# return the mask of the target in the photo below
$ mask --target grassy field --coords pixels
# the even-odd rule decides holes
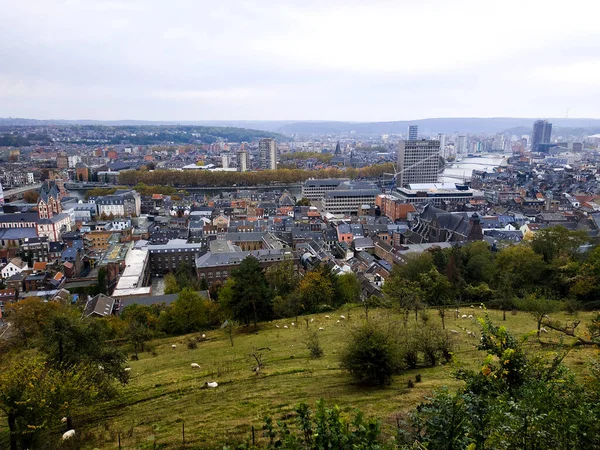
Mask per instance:
[[[291,326],[292,320],[281,320],[262,324],[259,334],[235,334],[233,348],[223,331],[206,332],[207,340],[198,343],[198,349],[189,350],[186,344],[188,336],[155,340],[155,355],[147,352],[140,355],[139,361],[130,361],[131,379],[118,402],[105,405],[94,411],[91,417],[75,419],[75,427],[80,430],[83,448],[117,448],[117,438],[120,431],[122,448],[175,448],[181,448],[183,425],[185,429],[186,448],[204,448],[251,437],[251,427],[255,426],[258,443],[262,439],[260,431],[265,414],[278,419],[290,413],[299,402],[308,402],[312,407],[322,397],[331,405],[336,404],[349,414],[358,407],[369,417],[374,415],[383,421],[385,431],[392,434],[398,415],[413,408],[435,389],[445,385],[455,389],[459,384],[451,375],[459,367],[476,368],[483,356],[475,349],[476,339],[468,338],[464,329],[478,331],[478,326],[471,320],[447,318],[447,329],[456,329],[456,364],[429,368],[421,368],[396,376],[391,385],[381,389],[369,389],[355,386],[349,376],[339,368],[339,353],[347,338],[348,328],[361,322],[364,313],[361,309],[345,310],[330,314],[331,319],[326,319],[324,314],[302,317],[296,326]],[[496,324],[506,324],[515,335],[523,335],[535,329],[535,322],[526,312],[508,316],[505,323],[500,312],[489,311]],[[307,319],[315,319],[309,326],[326,328],[319,334],[325,354],[321,359],[311,359],[305,344]],[[592,349],[576,348],[565,359],[566,364],[579,374],[584,375],[586,360],[596,352]],[[251,369],[256,364],[250,354],[260,349],[265,365],[263,373],[258,377]],[[555,347],[541,347],[534,336],[528,345],[528,350],[534,352],[551,352]],[[421,374],[422,381],[409,390],[406,382],[417,374]],[[559,342],[559,333],[543,334],[543,340]],[[217,389],[202,389],[205,381],[218,381]],[[468,312],[480,317],[485,313],[476,307]],[[349,320],[336,322],[340,314],[349,315]],[[387,311],[374,311],[371,316],[385,316]],[[585,322],[592,314],[582,313],[579,318]],[[195,371],[189,365],[194,362],[202,367]],[[438,321],[438,316],[432,311],[429,320]],[[398,326],[403,326],[397,317],[391,316]],[[564,314],[552,318],[573,318]]]

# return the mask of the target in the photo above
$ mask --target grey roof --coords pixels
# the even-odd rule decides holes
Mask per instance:
[[[381,192],[377,189],[351,189],[343,190],[334,190],[325,192],[324,196],[328,198],[343,197],[359,197],[371,196],[375,197]]]
[[[34,212],[30,213],[18,213],[0,214],[0,223],[10,223],[31,222],[37,222],[38,218],[38,214]]]
[[[348,177],[343,179],[316,179],[306,180],[304,184],[306,186],[329,186],[336,185],[336,186],[345,181],[349,181]]]
[[[249,256],[254,256],[260,261],[283,260],[286,253],[283,249],[272,249],[270,250],[264,250],[246,251],[226,253],[212,253],[208,252],[196,258],[196,268],[215,267],[226,265],[235,265],[241,263],[242,260]]]
[[[88,300],[85,307],[84,311],[84,315],[88,317],[92,315],[96,315],[102,317],[108,316],[112,314],[113,308],[116,300],[112,298],[103,294],[99,294],[94,297]]]
[[[361,248],[374,248],[374,244],[372,239],[368,237],[364,238],[357,238],[353,240],[353,244],[356,249]]]
[[[36,228],[28,227],[22,228],[0,228],[0,240],[9,240],[28,239],[37,237],[37,232]]]

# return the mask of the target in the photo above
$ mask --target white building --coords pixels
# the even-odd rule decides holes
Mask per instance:
[[[276,141],[271,138],[264,138],[259,141],[259,149],[260,167],[264,169],[277,170],[277,150]]]
[[[14,258],[8,262],[0,272],[1,279],[6,279],[17,273],[19,273],[28,268],[27,264],[19,258]]]
[[[238,171],[243,172],[248,171],[250,166],[249,161],[249,155],[247,151],[244,150],[237,153],[237,165]]]

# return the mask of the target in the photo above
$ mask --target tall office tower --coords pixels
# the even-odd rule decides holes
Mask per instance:
[[[247,151],[246,150],[242,150],[237,153],[237,165],[238,171],[243,172],[249,170],[249,155]]]
[[[259,141],[259,149],[260,167],[264,169],[277,170],[277,152],[276,141],[271,138],[264,138]]]
[[[417,140],[418,138],[418,126],[416,125],[410,125],[408,129],[408,140]]]
[[[456,155],[465,155],[467,152],[467,141],[466,136],[462,135],[459,135],[456,140],[455,147],[455,151]]]
[[[552,128],[552,124],[546,120],[536,120],[533,125],[533,131],[531,141],[531,151],[537,152],[540,144],[549,144],[551,136]]]
[[[398,149],[398,169],[399,173],[396,180],[399,188],[408,184],[423,183],[434,183],[438,181],[440,146],[439,140],[408,140],[406,141],[400,141]]]

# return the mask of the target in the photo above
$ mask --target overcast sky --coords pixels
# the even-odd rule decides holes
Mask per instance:
[[[263,119],[384,121],[439,117],[564,117],[569,107],[569,117],[600,117],[600,1],[476,0],[247,0],[0,0],[0,117],[83,119],[206,120]]]

